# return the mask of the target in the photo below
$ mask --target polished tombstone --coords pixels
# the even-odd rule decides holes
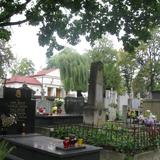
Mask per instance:
[[[62,146],[63,142],[63,140],[53,138],[44,136],[37,134],[29,134],[25,135],[9,135],[2,138],[5,139],[11,145],[15,146],[16,148],[12,153],[12,155],[14,155],[25,160],[71,160],[99,160],[100,158],[100,151],[101,149],[102,148],[89,145],[84,145],[87,147],[80,149],[75,150],[71,150],[63,151],[65,150],[56,149],[57,146]]]
[[[25,132],[29,133],[33,133],[34,132],[35,110],[35,100],[32,100],[32,93],[33,91],[29,88],[25,86],[21,88],[4,88],[4,97],[2,98],[0,98],[0,115],[4,114],[7,116],[11,115],[9,114],[16,115],[16,123],[15,123],[11,126],[7,128],[7,134],[16,134],[21,133],[23,129],[23,125],[25,124]],[[3,127],[1,123],[0,128],[2,128]]]
[[[81,114],[82,116],[83,113],[83,109],[85,104],[84,99],[84,97],[65,97],[65,101],[64,106],[66,114]]]

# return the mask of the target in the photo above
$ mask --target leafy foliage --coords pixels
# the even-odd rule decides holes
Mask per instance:
[[[82,91],[86,91],[88,83],[89,69],[89,65],[86,60],[86,57],[77,53],[77,52],[71,49],[67,48],[63,50],[63,51],[56,55],[51,58],[48,62],[48,68],[53,67],[55,66],[60,68],[60,72],[62,81],[64,85],[65,90],[67,91],[71,90]]]
[[[133,89],[134,95],[138,95],[136,94],[140,93],[141,97],[145,97],[146,91],[146,86],[147,86],[144,76],[145,78],[146,72],[145,70],[140,70],[136,76],[133,81]]]
[[[23,75],[21,76],[28,75],[32,75],[33,74],[35,70],[34,65],[32,61],[26,58],[22,58],[24,59],[20,59],[22,60],[19,62],[16,61],[13,65],[12,69],[11,70],[12,75]]]
[[[13,147],[9,147],[7,142],[3,140],[4,141],[0,141],[0,158],[1,160],[5,160],[6,156],[15,148]]]
[[[110,122],[103,127],[101,128],[97,128],[92,126],[74,125],[69,125],[57,126],[54,128],[54,132],[52,132],[52,137],[57,137],[63,139],[71,134],[75,134],[77,138],[83,138],[85,142],[85,143],[103,147],[109,149],[118,151],[129,155],[133,155],[133,154],[142,152],[145,150],[152,150],[158,148],[160,144],[160,136],[159,127],[151,127],[151,128],[139,126],[137,129],[134,127],[125,128],[123,124],[118,124]]]
[[[149,40],[148,39],[147,44],[141,44],[137,51],[136,57],[140,68],[139,72],[134,82],[134,86],[135,86],[137,90],[136,92],[140,91],[143,87],[144,92],[147,91],[149,91],[160,90],[160,68],[160,29],[155,29],[152,34],[151,40]]]
[[[7,68],[9,68],[11,65],[11,63],[14,58],[12,53],[10,49],[10,47],[7,43],[6,41],[2,40],[0,40],[0,78],[4,78],[5,76],[5,72],[6,74]]]
[[[63,46],[59,45],[56,39],[56,34],[62,39],[66,38],[69,43],[73,45],[77,44],[79,41],[80,35],[85,35],[86,39],[93,44],[94,40],[101,38],[101,36],[107,32],[117,35],[119,39],[123,40],[124,45],[124,49],[131,52],[136,47],[139,45],[139,41],[145,41],[150,37],[150,33],[151,29],[158,25],[160,21],[159,15],[160,9],[160,3],[158,0],[146,1],[138,0],[140,1],[126,0],[100,0],[102,1],[94,0],[75,0],[77,1],[69,0],[54,1],[48,0],[40,0],[36,1],[32,0],[26,0],[22,1],[18,0],[0,0],[0,38],[8,40],[10,37],[10,32],[6,26],[17,25],[27,22],[31,25],[40,25],[39,38],[39,42],[41,46],[49,45],[47,55],[51,57],[53,48],[62,49]],[[13,16],[17,16],[16,21],[12,19]],[[121,35],[121,30],[124,30],[124,35]]]
[[[108,38],[103,37],[103,38],[96,41],[95,45],[92,50],[89,51],[89,54],[91,58],[91,61],[95,62],[96,61],[101,61],[103,63],[104,71],[104,85],[105,89],[109,89],[113,88],[113,89],[118,91],[120,93],[122,91],[122,87],[121,78],[119,67],[117,61],[117,51],[113,49],[113,45],[110,40],[106,39]]]
[[[119,59],[118,61],[120,68],[121,73],[124,79],[124,84],[126,87],[127,92],[130,93],[131,93],[132,89],[132,84],[134,77],[134,76],[136,72],[137,66],[137,62],[134,54],[129,54],[129,53],[122,50],[119,53]]]

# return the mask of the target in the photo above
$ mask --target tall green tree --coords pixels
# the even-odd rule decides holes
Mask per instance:
[[[89,51],[90,56],[92,61],[94,62],[97,61],[101,61],[103,63],[104,71],[104,85],[105,89],[111,89],[111,88],[118,91],[120,93],[122,91],[122,87],[121,78],[119,67],[117,61],[117,51],[113,49],[113,45],[111,41],[104,37],[103,38],[96,41],[96,45],[94,46],[92,50]]]
[[[20,75],[25,76],[28,75],[26,76],[31,75],[33,74],[35,70],[34,65],[32,61],[26,58],[22,58],[21,61],[16,60],[13,65],[10,72],[11,72],[12,75]]]
[[[118,56],[119,54],[118,62],[120,67],[120,71],[123,77],[124,81],[124,86],[126,87],[126,91],[130,94],[132,91],[132,84],[134,77],[134,76],[136,73],[137,66],[137,62],[136,59],[135,54],[129,54],[129,53],[122,50],[120,50]]]
[[[140,40],[144,41],[150,37],[150,30],[156,26],[160,24],[159,12],[160,12],[160,0],[153,0],[149,1],[139,0],[134,1],[132,0],[65,0],[56,1],[49,0],[0,0],[0,39],[9,39],[11,34],[7,26],[18,25],[27,22],[31,25],[40,25],[39,36],[39,42],[41,46],[49,45],[47,55],[50,56],[52,52],[53,48],[61,49],[63,47],[58,44],[56,38],[56,34],[61,38],[69,40],[67,41],[75,46],[79,41],[80,35],[84,35],[89,42],[93,43],[97,39],[101,38],[101,36],[107,32],[114,34],[122,40],[124,44],[124,49],[129,51],[133,51],[134,46],[138,46]],[[123,35],[119,34],[122,29],[125,34]]]
[[[10,47],[6,41],[2,40],[0,40],[0,78],[5,78],[5,76],[7,73],[8,69],[11,65],[14,58],[12,53],[10,49]]]
[[[148,73],[148,69],[144,68],[142,69],[140,69],[137,74],[135,78],[133,79],[132,86],[134,95],[138,95],[136,94],[140,93],[141,97],[145,97],[147,92],[146,86],[148,86],[148,81],[147,77]]]
[[[63,83],[65,90],[68,91],[72,90],[73,91],[77,91],[77,95],[78,95],[82,92],[80,91],[86,91],[88,86],[89,67],[89,64],[86,56],[78,54],[75,50],[68,48],[66,48],[58,54],[49,59],[48,64],[48,68],[56,67],[60,68],[61,79]]]
[[[151,40],[148,40],[146,44],[144,44],[142,43],[140,47],[137,50],[137,55],[136,53],[138,64],[139,62],[140,70],[140,74],[137,75],[137,79],[143,79],[145,83],[143,85],[145,86],[145,90],[149,92],[156,90],[160,90],[160,69],[160,29],[155,29],[152,34]],[[135,83],[138,83],[136,80]],[[140,88],[139,89],[140,91]]]

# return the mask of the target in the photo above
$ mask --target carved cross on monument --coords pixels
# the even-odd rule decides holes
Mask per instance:
[[[103,89],[103,64],[100,62],[95,62],[91,64],[90,77],[89,81],[88,94],[88,101],[87,105],[84,109],[84,123],[87,124],[99,126],[103,125],[105,122],[105,110],[104,106]]]

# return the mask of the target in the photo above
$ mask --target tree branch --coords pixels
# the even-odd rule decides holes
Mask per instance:
[[[30,2],[32,1],[30,0],[25,0],[27,1],[21,4],[22,5],[26,5]],[[7,2],[0,2],[0,7],[3,7],[6,3]]]
[[[17,14],[25,9],[27,4],[32,1],[30,0],[26,0],[26,2],[19,5],[19,7],[12,12],[7,12],[9,13],[5,15],[5,17],[0,18],[0,22],[2,22],[6,20],[6,19],[10,19],[14,14]]]
[[[24,4],[26,5],[30,2],[32,1],[30,0],[26,0],[26,2]]]
[[[23,20],[14,22],[6,22],[0,23],[0,27],[9,26],[15,25],[19,25],[28,21],[27,19]]]

